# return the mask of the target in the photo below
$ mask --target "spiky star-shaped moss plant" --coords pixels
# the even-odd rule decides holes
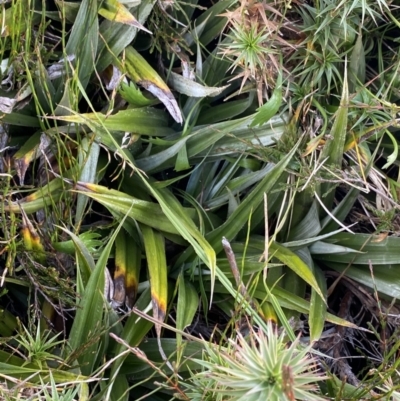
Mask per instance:
[[[284,16],[279,10],[275,10],[271,4],[266,4],[251,0],[240,0],[239,5],[236,9],[225,12],[221,16],[227,18],[226,38],[220,45],[220,54],[231,62],[230,70],[234,75],[232,79],[242,79],[240,91],[246,82],[250,81],[256,86],[258,101],[260,106],[264,103],[265,89],[274,89],[277,75],[284,69],[279,61],[283,53],[295,48],[285,40],[280,30],[286,20]]]
[[[249,337],[244,337],[239,333],[235,341],[231,340],[229,346],[225,348],[207,342],[202,360],[195,360],[203,367],[202,371],[192,376],[191,381],[184,386],[189,390],[185,394],[192,400],[220,400],[253,401],[263,400],[274,401],[293,401],[298,400],[317,401],[326,399],[318,393],[317,382],[326,379],[316,368],[316,360],[309,355],[311,347],[302,347],[299,343],[299,338],[288,346],[283,333],[279,335],[272,324],[268,324],[266,332],[258,332],[252,331]]]

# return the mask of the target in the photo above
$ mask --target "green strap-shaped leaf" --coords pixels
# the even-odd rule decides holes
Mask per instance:
[[[122,221],[109,240],[96,264],[95,268],[90,277],[84,293],[78,306],[76,315],[70,332],[69,343],[70,349],[78,354],[78,359],[83,374],[89,375],[93,372],[93,368],[97,358],[97,352],[101,345],[99,339],[95,342],[96,335],[100,335],[104,329],[103,324],[104,293],[105,271],[108,260],[113,244],[118,233],[122,226],[124,219]],[[87,343],[91,338],[92,342],[88,345]]]
[[[117,375],[113,388],[113,390],[110,395],[111,395],[111,401],[128,401],[130,392],[129,389],[129,384],[126,375],[120,374],[121,375]]]
[[[187,326],[191,324],[197,310],[199,306],[199,297],[197,292],[193,285],[188,281],[184,278],[183,274],[180,274],[178,281],[177,313],[176,328],[182,332]],[[177,357],[178,365],[182,354],[182,334],[179,332],[176,333]]]
[[[324,244],[328,247],[333,244],[342,247],[343,251],[340,253],[329,253],[326,249],[326,255],[322,256],[317,256],[322,258],[325,256],[327,261],[339,262],[347,264],[350,263],[354,265],[362,265],[366,267],[379,265],[384,266],[394,265],[400,264],[400,237],[394,237],[356,233],[357,234],[345,233],[340,233],[325,239]]]
[[[324,160],[328,158],[326,165],[330,165],[333,168],[341,168],[346,139],[347,131],[348,113],[349,95],[347,77],[347,70],[345,65],[345,72],[343,82],[343,87],[340,105],[336,113],[335,119],[330,134],[331,138],[326,143],[321,154],[320,160]],[[321,195],[328,193],[326,197],[322,198],[325,205],[330,210],[333,203],[334,196],[334,192],[330,189],[337,184],[327,183],[323,183],[321,186]]]
[[[148,108],[142,109],[131,109],[119,111],[118,113],[108,116],[102,113],[86,113],[80,114],[76,113],[72,115],[53,117],[53,119],[58,120],[86,125],[92,129],[97,135],[101,135],[104,129],[115,131],[126,131],[141,135],[158,136],[163,136],[172,132],[167,127],[167,115],[159,110]]]
[[[399,276],[400,264],[380,266],[379,265],[375,266],[372,263],[372,273],[368,267],[355,265],[349,267],[348,264],[331,262],[327,262],[327,266],[337,271],[358,282],[374,291],[378,291],[378,294],[382,294],[391,299],[393,298],[400,299],[400,278]]]
[[[350,93],[354,93],[357,86],[365,84],[366,69],[366,65],[365,52],[362,37],[362,31],[360,30],[355,44],[351,53],[349,67],[350,72],[349,77],[349,89]]]
[[[97,0],[82,0],[81,4],[65,49],[67,55],[70,56],[75,55],[75,61],[79,80],[83,88],[86,88],[89,79],[95,68],[95,58],[99,35],[98,14],[97,16],[98,7]]]
[[[327,312],[327,305],[325,301],[327,292],[326,283],[326,279],[322,271],[318,266],[314,265],[314,269],[313,270],[318,286],[323,294],[322,298],[317,291],[313,287],[311,290],[310,311],[309,315],[310,337],[311,342],[319,340],[323,331],[325,323]]]
[[[127,234],[125,230],[121,230],[118,234],[115,241],[115,259],[114,284],[114,292],[112,300],[114,307],[120,307],[125,304],[126,292],[127,254]]]
[[[75,247],[76,256],[78,269],[77,274],[82,282],[82,287],[78,286],[78,294],[82,294],[84,289],[88,283],[91,273],[95,268],[95,263],[93,258],[89,251],[81,239],[76,235],[67,229],[59,226],[56,226],[68,234],[71,238]]]
[[[146,178],[142,177],[143,181],[150,191],[152,195],[156,198],[164,213],[182,237],[188,241],[192,246],[193,251],[206,265],[210,270],[213,284],[215,279],[216,265],[216,254],[213,248],[200,232],[187,212],[175,197],[168,189],[160,188],[156,188],[147,182]]]
[[[324,299],[324,297],[312,272],[310,267],[306,265],[300,257],[293,252],[287,248],[276,242],[272,241],[269,247],[269,253],[275,257],[291,269],[300,277],[306,282]]]
[[[153,308],[153,315],[159,322],[163,322],[165,318],[168,298],[168,291],[167,270],[165,250],[164,237],[158,232],[147,226],[142,225],[141,228],[145,250],[148,269],[149,273],[151,289],[151,293]],[[156,325],[157,336],[160,337],[161,331],[161,325]]]
[[[225,223],[211,232],[206,237],[218,254],[222,249],[221,239],[224,235],[231,242],[237,234],[247,222],[252,211],[256,209],[260,205],[264,198],[264,194],[269,192],[273,187],[279,178],[297,150],[298,144],[296,144],[286,157],[279,162],[276,166],[267,172],[266,172],[264,177],[231,215]]]
[[[99,157],[100,151],[100,145],[96,142],[85,136],[79,144],[79,164],[81,168],[81,175],[80,173],[79,181],[91,183],[96,183],[97,177],[97,165]],[[82,194],[78,194],[76,207],[75,220],[75,225],[80,226],[88,200],[88,198]]]
[[[77,186],[80,192],[92,198],[105,206],[112,212],[118,212],[128,216],[139,222],[168,233],[177,234],[179,231],[165,214],[160,206],[154,203],[141,200],[133,197],[122,192],[106,188],[106,187],[94,184],[78,183]]]
[[[14,113],[2,115],[2,122],[5,123],[12,125],[34,128],[38,128],[41,126],[39,118],[26,115],[20,113],[12,112]]]
[[[74,381],[79,381],[87,379],[84,376],[70,372],[53,369],[49,369],[41,370],[39,366],[33,363],[28,363],[24,360],[16,356],[0,350],[0,375],[4,375],[16,377],[22,379],[29,378],[29,382],[39,383],[40,379],[45,380],[51,375],[56,383],[64,383]]]
[[[273,93],[268,101],[264,105],[257,109],[257,113],[255,115],[250,127],[253,127],[258,125],[262,125],[268,122],[271,118],[275,116],[279,110],[282,102],[282,73],[280,73],[277,80],[275,89],[274,89]]]
[[[152,327],[154,323],[139,317],[135,314],[131,313],[126,322],[120,337],[132,347],[139,345],[145,336]],[[113,364],[111,368],[110,381],[107,391],[108,396],[112,393],[114,382],[126,358],[126,354],[118,358]],[[143,292],[135,305],[138,309],[143,311],[147,308],[151,301],[150,288]],[[115,355],[119,355],[126,350],[125,346],[119,343],[116,343],[114,348],[112,351]],[[146,365],[144,361],[142,365]]]
[[[125,300],[127,308],[132,308],[137,295],[138,288],[139,282],[139,278],[141,263],[141,250],[135,241],[132,237],[125,234],[126,236],[127,249],[126,250],[126,275],[125,279],[126,289],[126,300]]]

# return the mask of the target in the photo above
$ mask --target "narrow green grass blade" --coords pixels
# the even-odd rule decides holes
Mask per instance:
[[[54,202],[58,202],[62,197],[63,195],[62,191],[58,189],[51,193],[44,191],[48,188],[44,188],[36,193],[35,194],[35,198],[31,197],[24,198],[20,204],[14,203],[3,205],[2,204],[1,208],[6,211],[16,213],[21,213],[21,207],[26,214],[31,214],[52,205]]]
[[[201,113],[196,123],[200,125],[205,124],[211,124],[220,122],[226,120],[231,119],[236,116],[241,114],[247,110],[251,106],[254,96],[250,95],[246,98],[232,101],[221,104],[214,105],[207,108],[202,109]]]
[[[318,213],[318,209],[316,201],[314,200],[309,207],[306,215],[297,225],[290,229],[289,234],[289,242],[300,240],[298,241],[303,240],[311,238],[316,236],[321,230],[321,226]],[[294,209],[300,207],[304,217],[304,210],[302,206],[303,205],[295,204],[293,205]]]
[[[173,165],[176,156],[180,150],[185,144],[190,137],[184,137],[175,143],[171,141],[171,144],[164,149],[157,153],[141,158],[137,159],[137,167],[143,171],[147,173],[152,173],[161,170],[164,166],[167,161],[169,164]]]
[[[64,383],[72,381],[86,380],[84,376],[70,372],[53,369],[42,369],[37,365],[33,363],[28,363],[24,360],[14,355],[8,353],[0,349],[0,374],[17,377],[24,379],[30,377],[30,382],[39,383],[41,378],[48,378],[51,374],[57,383]]]
[[[362,254],[362,251],[358,251],[354,249],[347,246],[341,245],[336,244],[323,241],[317,241],[309,246],[310,252],[318,258],[325,257],[328,259],[326,260],[334,259],[338,255],[351,255],[346,257],[354,259],[357,254]]]
[[[4,365],[0,365],[1,366],[7,365],[10,366],[22,367],[28,370],[39,370],[39,366],[36,364],[32,363],[28,363],[23,359],[15,355],[2,350],[0,350],[0,362],[1,360]]]
[[[35,117],[27,115],[21,113],[13,112],[14,113],[2,115],[1,122],[6,123],[12,125],[20,126],[24,127],[39,128],[41,127],[41,125],[38,117]]]
[[[330,244],[337,245],[353,250],[356,252],[326,254],[326,261],[330,261],[344,263],[350,263],[367,267],[371,265],[375,266],[378,265],[387,266],[400,263],[400,237],[394,237],[364,234],[358,233],[354,234],[348,233],[341,233],[324,240],[328,247]],[[325,257],[322,254],[321,258]]]
[[[75,381],[81,380],[85,380],[87,378],[82,375],[78,375],[70,372],[58,370],[49,370],[29,368],[22,366],[20,367],[1,362],[0,363],[0,374],[14,377],[14,378],[18,377],[20,380],[29,378],[30,382],[38,383],[42,380],[46,381],[52,376],[56,383],[69,383]]]
[[[264,167],[250,173],[241,175],[232,179],[227,180],[226,188],[229,192],[230,194],[235,195],[239,194],[246,190],[264,178],[265,174],[273,168],[273,164],[269,164]],[[214,208],[222,205],[226,203],[230,196],[226,193],[227,191],[221,191],[221,194],[207,201],[206,202],[206,206],[210,208]],[[223,180],[225,179],[227,174],[224,174]]]

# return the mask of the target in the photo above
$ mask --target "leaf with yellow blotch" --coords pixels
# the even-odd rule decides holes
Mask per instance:
[[[152,32],[148,30],[141,24],[137,20],[123,4],[116,0],[105,0],[101,2],[101,6],[98,13],[105,18],[111,21],[115,21],[120,23],[129,25],[133,26],[150,34],[152,34]]]
[[[39,262],[44,263],[46,259],[45,250],[40,237],[37,231],[33,225],[28,218],[26,214],[21,207],[22,219],[22,229],[21,233],[24,241],[25,248],[30,251],[33,251],[33,258]]]
[[[167,85],[154,69],[149,64],[133,47],[129,46],[125,50],[125,61],[120,67],[133,81],[146,89],[160,100],[165,106],[176,122],[181,123],[184,121],[179,107],[171,91]]]
[[[306,150],[303,152],[301,156],[304,157],[305,157],[312,153],[317,149],[325,144],[325,140],[323,139],[324,135],[324,132],[316,137],[310,140],[307,144]]]
[[[40,143],[41,133],[37,132],[31,136],[14,155],[14,164],[17,171],[18,176],[20,180],[20,185],[24,185],[24,180],[26,172],[31,162],[39,157],[40,153],[39,147]]]
[[[168,289],[167,266],[165,251],[165,240],[162,234],[147,226],[141,224],[141,228],[145,250],[150,280],[152,305],[153,307],[153,316],[157,321],[155,327],[159,351],[162,357],[168,366],[173,369],[166,356],[161,343],[161,324],[165,321],[168,298]]]
[[[165,250],[164,237],[160,233],[145,225],[141,225],[141,229],[142,233],[150,279],[151,293],[153,308],[153,315],[159,322],[163,322],[166,315],[168,287],[167,274],[167,268],[165,256]],[[157,336],[160,336],[161,325],[156,325]]]
[[[128,216],[136,221],[167,233],[178,234],[179,232],[174,226],[165,214],[160,205],[156,203],[142,200],[116,190],[107,188],[103,186],[89,183],[77,182],[74,192],[83,193],[109,209],[111,213],[116,213]]]

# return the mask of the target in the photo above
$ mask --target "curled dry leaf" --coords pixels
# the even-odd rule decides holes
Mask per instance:
[[[172,88],[181,93],[188,96],[193,97],[199,98],[208,96],[213,97],[218,95],[230,85],[228,85],[221,87],[210,87],[204,86],[200,84],[173,72],[170,72],[168,82]]]
[[[126,58],[124,63],[121,67],[123,71],[125,70],[128,76],[137,84],[145,88],[160,100],[165,106],[176,122],[181,123],[184,121],[179,107],[171,91],[164,81],[159,75],[139,53],[132,47],[129,46],[125,50],[125,56]]]
[[[53,64],[47,68],[48,78],[51,80],[57,79],[66,74],[66,62],[70,63],[75,60],[75,54],[70,54],[72,55],[69,55],[65,58],[60,59],[57,63]]]
[[[148,81],[140,81],[140,85],[146,89],[160,100],[166,107],[169,112],[175,120],[176,122],[181,123],[183,122],[182,114],[176,101],[172,93],[168,90],[164,90],[152,82]]]
[[[9,114],[12,112],[15,105],[17,101],[13,98],[5,97],[0,97],[0,111],[3,113]]]

